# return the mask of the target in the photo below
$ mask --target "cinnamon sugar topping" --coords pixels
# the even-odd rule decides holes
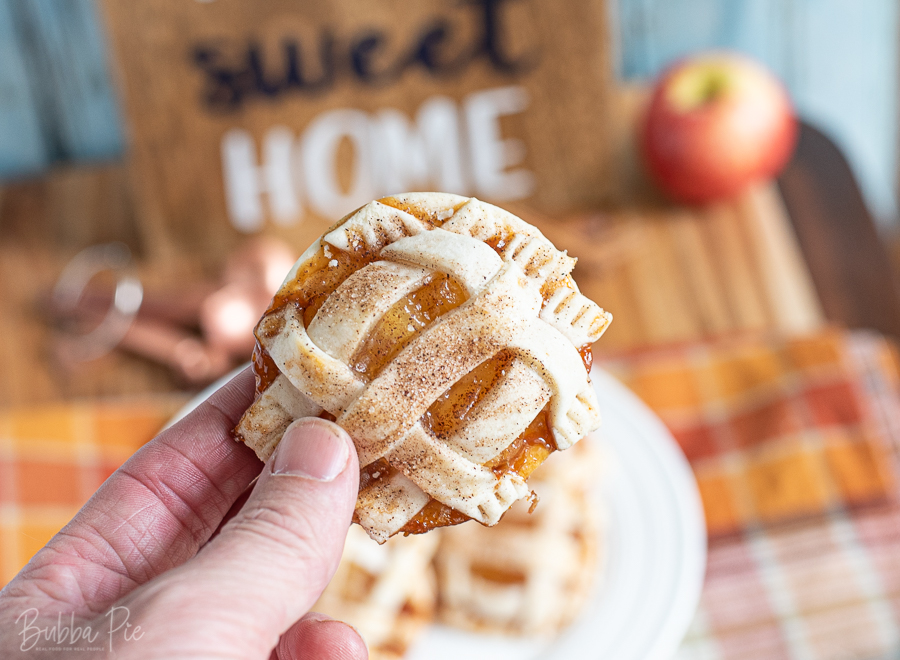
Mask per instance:
[[[524,480],[554,451],[566,448],[598,424],[596,403],[587,373],[591,364],[590,348],[612,317],[580,294],[569,273],[575,260],[556,250],[535,228],[496,207],[454,195],[421,193],[390,197],[368,205],[344,219],[301,258],[256,329],[258,344],[254,357],[259,397],[237,428],[238,435],[264,459],[277,443],[279,428],[297,396],[333,417],[354,437],[362,468],[356,517],[374,539],[383,540],[398,531],[417,533],[471,519],[494,525],[511,503],[529,493]],[[266,396],[277,381],[296,391]]]

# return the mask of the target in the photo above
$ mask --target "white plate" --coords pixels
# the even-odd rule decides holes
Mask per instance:
[[[602,493],[606,531],[601,584],[579,619],[558,638],[551,640],[528,640],[473,634],[437,625],[430,627],[408,655],[408,660],[589,660],[668,660],[674,655],[698,604],[705,569],[706,551],[706,531],[698,489],[689,465],[670,433],[653,413],[631,392],[604,371],[595,368],[592,377],[604,420],[598,439],[612,461]],[[224,379],[191,401],[176,418],[192,409],[223,383]]]
[[[604,420],[597,438],[612,461],[603,494],[607,528],[603,572],[599,586],[579,620],[554,641],[522,640],[466,633],[442,626],[432,626],[407,656],[409,660],[552,660],[667,660],[673,656],[690,623],[698,603],[705,570],[706,550],[705,525],[697,485],[684,455],[660,420],[633,394],[607,373],[594,369],[592,377]]]

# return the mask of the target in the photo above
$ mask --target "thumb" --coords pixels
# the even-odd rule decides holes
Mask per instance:
[[[197,640],[198,627],[204,631],[203,655],[211,655],[210,641],[239,657],[266,657],[284,632],[310,609],[332,576],[338,564],[356,500],[359,470],[355,449],[349,436],[337,425],[324,419],[308,418],[291,423],[243,508],[197,556],[177,569],[163,575],[145,612],[154,620],[157,613],[164,612],[166,642],[180,638],[182,652],[185,642]],[[174,633],[173,627],[187,627],[183,635]],[[144,625],[147,637],[152,635],[151,627]]]

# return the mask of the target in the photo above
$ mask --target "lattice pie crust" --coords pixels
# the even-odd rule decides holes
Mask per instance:
[[[524,635],[547,635],[557,633],[574,619],[583,607],[596,580],[601,531],[594,489],[602,469],[598,453],[587,439],[571,450],[553,459],[531,479],[541,502],[530,515],[527,500],[515,503],[497,526],[490,529],[475,525],[463,525],[442,531],[436,560],[439,582],[439,619],[446,624],[480,631]]]
[[[508,212],[475,199],[439,193],[415,193],[373,201],[341,221],[300,257],[256,331],[259,346],[255,356],[259,395],[234,431],[266,461],[289,423],[300,416],[331,416],[354,437],[362,469],[356,519],[374,539],[382,541],[399,531],[414,533],[472,518],[488,526],[495,524],[512,503],[528,494],[525,478],[553,449],[566,449],[599,425],[598,407],[582,358],[607,327],[612,317],[580,293],[570,274],[576,260],[555,248],[537,229]]]
[[[393,538],[383,546],[375,542],[358,527],[352,526],[349,531],[340,565],[328,586],[312,609],[353,626],[362,636],[369,650],[369,660],[393,660],[402,658],[408,647],[434,616],[436,599],[436,583],[431,562],[437,546],[437,534]]]

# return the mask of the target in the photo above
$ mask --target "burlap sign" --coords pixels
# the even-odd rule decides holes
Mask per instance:
[[[267,231],[285,235],[302,248],[336,219],[375,197],[411,190],[439,190],[475,196],[496,203],[523,201],[553,213],[600,203],[611,189],[608,128],[610,74],[605,3],[601,0],[206,0],[103,0],[129,126],[132,162],[146,235],[157,252],[189,251],[205,262],[214,262],[244,234]]]

